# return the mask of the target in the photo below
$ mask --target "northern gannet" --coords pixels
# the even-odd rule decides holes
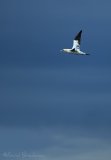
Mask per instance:
[[[78,55],[89,55],[89,54],[82,52],[80,49],[81,38],[82,30],[76,35],[76,36],[73,41],[73,47],[70,49],[63,49],[60,51],[64,51],[64,52]]]

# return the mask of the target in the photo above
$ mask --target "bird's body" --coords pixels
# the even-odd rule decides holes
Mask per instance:
[[[82,29],[76,36],[73,41],[73,47],[70,49],[62,49],[62,51],[64,51],[66,53],[80,55],[87,55],[89,54],[85,53],[80,50],[80,45],[81,39]]]
[[[72,54],[78,54],[85,55],[87,54],[79,50],[67,49],[63,49],[64,52]]]

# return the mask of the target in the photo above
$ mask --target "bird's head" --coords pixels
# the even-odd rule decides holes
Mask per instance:
[[[59,51],[64,52],[65,52],[65,49],[62,49]]]

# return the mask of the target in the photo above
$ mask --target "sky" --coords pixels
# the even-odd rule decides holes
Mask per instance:
[[[0,158],[4,160],[19,160],[23,159],[34,160],[65,160],[69,159],[84,160],[98,160],[111,159],[111,88],[111,47],[110,43],[111,31],[110,33],[111,24],[110,17],[111,13],[110,8],[111,4],[110,0],[92,0],[82,0],[78,1],[74,0],[64,0],[59,1],[55,0],[1,0],[0,3],[0,74],[1,75],[0,82]],[[91,55],[89,56],[79,56],[63,54],[59,54],[62,48],[71,48],[74,36],[82,29],[83,31],[81,45],[81,50]]]

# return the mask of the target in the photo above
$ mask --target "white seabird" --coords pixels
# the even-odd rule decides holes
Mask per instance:
[[[64,52],[78,55],[89,55],[89,54],[82,52],[80,49],[81,38],[82,30],[76,35],[76,36],[73,41],[73,47],[70,49],[63,49],[60,51],[64,51]]]

